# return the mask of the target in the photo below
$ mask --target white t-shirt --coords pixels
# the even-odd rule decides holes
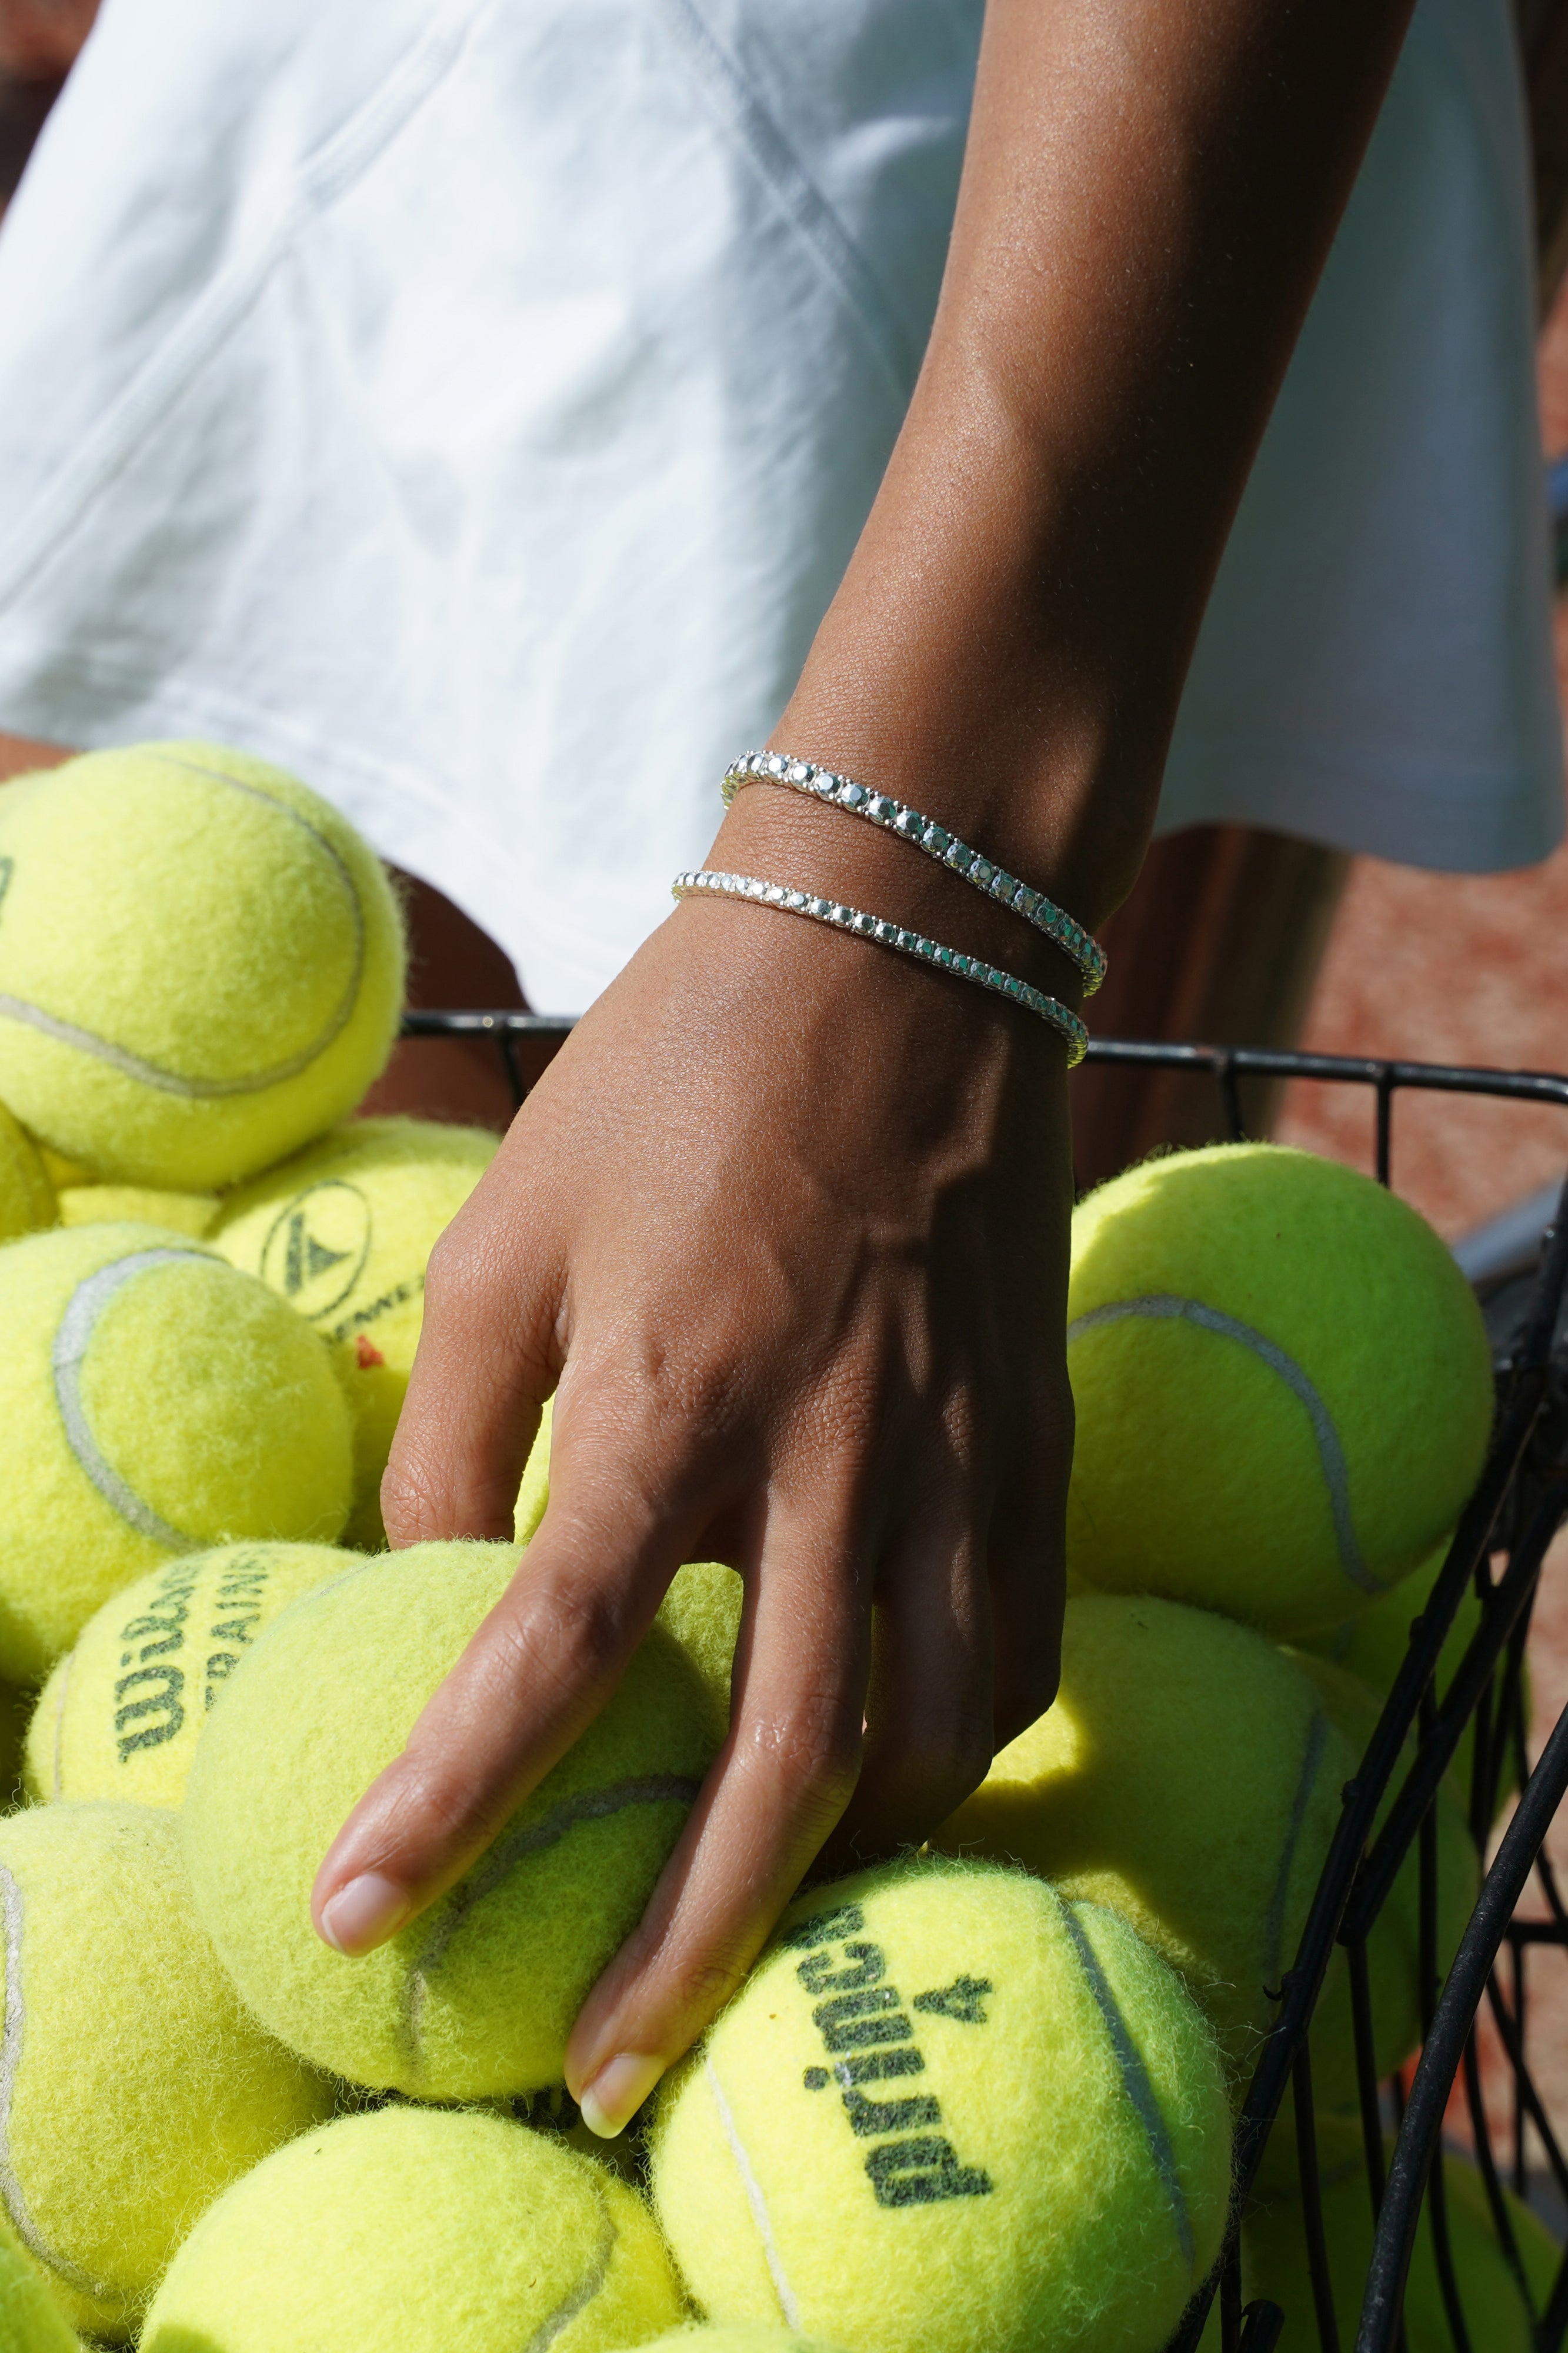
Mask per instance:
[[[582,1008],[668,910],[668,880],[708,847],[725,761],[773,726],[859,531],[905,407],[932,314],[962,155],[982,5],[973,0],[108,0],[0,235],[0,727],[79,744],[193,732],[234,740],[291,765],[341,804],[389,858],[434,881],[507,947],[535,1006]],[[1162,824],[1238,818],[1430,866],[1494,869],[1542,857],[1563,827],[1521,116],[1506,0],[1425,0],[1244,505],[1196,656],[1166,783]]]

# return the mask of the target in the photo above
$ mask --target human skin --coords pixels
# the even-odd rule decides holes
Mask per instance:
[[[315,1885],[317,1926],[340,1950],[364,1952],[453,1883],[607,1699],[683,1559],[728,1558],[747,1580],[731,1734],[640,1926],[589,1997],[567,2052],[567,2081],[596,2129],[616,2130],[729,1994],[805,1871],[915,1841],[955,1805],[1055,1691],[1071,1419],[1062,1313],[1071,1193],[1063,1043],[1030,1016],[874,946],[772,912],[708,900],[683,903],[583,1020],[431,1261],[423,1338],[382,1498],[390,1539],[504,1535],[541,1402],[556,1390],[550,1508],[511,1588],[335,1841]],[[1096,924],[1127,892],[1143,850],[1182,681],[1224,537],[1404,32],[1402,0],[992,0],[957,218],[938,318],[909,416],[867,528],[773,742],[903,796]],[[725,819],[709,862],[838,897],[984,955],[1069,998],[1074,974],[1050,944],[899,842],[778,788],[751,786]]]

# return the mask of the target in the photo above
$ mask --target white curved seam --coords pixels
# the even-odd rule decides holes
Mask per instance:
[[[246,793],[301,828],[331,860],[346,892],[353,926],[354,955],[347,989],[324,1029],[314,1040],[285,1060],[264,1071],[226,1080],[201,1079],[172,1071],[98,1034],[7,993],[0,993],[0,1014],[104,1062],[141,1084],[189,1100],[221,1100],[260,1092],[308,1069],[341,1034],[353,1015],[363,976],[365,947],[363,912],[348,865],[335,846],[299,811],[253,784],[168,754],[161,754],[164,764]]]
[[[803,2327],[799,2307],[787,2277],[773,2235],[764,2197],[735,2125],[733,2116],[710,2056],[704,2058],[704,2073],[752,2212],[785,2324],[799,2334]]]
[[[128,2308],[128,2299],[119,2291],[97,2280],[50,2247],[29,2212],[14,2162],[11,2143],[11,2120],[26,2024],[22,1978],[23,1904],[20,1887],[11,1871],[0,1863],[0,1915],[4,1928],[5,1999],[4,2024],[0,2033],[0,2196],[14,2229],[32,2253],[61,2279],[95,2302],[109,2305],[121,2316]]]
[[[405,1993],[404,2041],[409,2054],[419,2061],[423,2015],[431,1975],[443,1959],[451,1942],[477,1904],[500,1884],[521,1857],[550,1848],[583,1821],[605,1819],[631,1806],[673,1802],[692,1805],[701,1786],[695,1780],[672,1775],[655,1775],[577,1792],[556,1804],[542,1816],[498,1840],[473,1874],[455,1891],[424,1949],[410,1968]]]
[[[1350,1502],[1348,1467],[1338,1432],[1326,1403],[1301,1366],[1287,1353],[1257,1329],[1199,1301],[1173,1294],[1154,1293],[1103,1304],[1073,1320],[1067,1328],[1067,1345],[1089,1329],[1131,1318],[1184,1321],[1248,1347],[1290,1390],[1308,1413],[1319,1455],[1321,1471],[1328,1494],[1341,1566],[1351,1581],[1372,1597],[1382,1594],[1388,1587],[1373,1574],[1362,1556]]]
[[[1098,1957],[1072,1905],[1063,1904],[1063,1917],[1092,1995],[1103,2021],[1124,2089],[1142,2123],[1153,2166],[1165,2196],[1179,2246],[1191,2276],[1195,2261],[1195,2246],[1190,2215],[1168,2128],[1142,2055],[1136,2046]]]
[[[125,1283],[153,1268],[191,1260],[220,1265],[211,1252],[194,1247],[159,1246],[113,1260],[82,1280],[69,1297],[53,1338],[51,1360],[58,1405],[69,1450],[91,1483],[127,1525],[167,1550],[180,1555],[200,1548],[205,1540],[190,1536],[165,1522],[109,1462],[97,1444],[81,1399],[81,1372],[102,1312]]]
[[[1267,1917],[1264,1948],[1264,1987],[1278,1986],[1283,1959],[1282,1946],[1290,1873],[1309,1805],[1322,1760],[1328,1732],[1326,1718],[1316,1709],[1310,1718],[1289,1817]]]
[[[603,2192],[596,2180],[590,2183],[600,2211],[602,2229],[590,2267],[578,2284],[540,2325],[522,2349],[522,2353],[547,2353],[547,2348],[601,2291],[605,2283],[618,2235]]]

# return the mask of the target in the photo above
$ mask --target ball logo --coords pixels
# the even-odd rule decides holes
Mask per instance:
[[[334,1177],[310,1187],[285,1206],[268,1232],[258,1269],[261,1278],[309,1320],[316,1321],[331,1314],[352,1294],[363,1271],[373,1241],[372,1212],[368,1199],[357,1186]]]

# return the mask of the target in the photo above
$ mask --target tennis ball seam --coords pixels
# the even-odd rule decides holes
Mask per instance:
[[[1282,1949],[1291,1869],[1329,1738],[1328,1718],[1316,1708],[1309,1720],[1302,1757],[1267,1916],[1265,1938],[1265,1988],[1278,1986],[1285,1957]]]
[[[144,1502],[106,1459],[94,1438],[79,1391],[82,1370],[104,1310],[125,1284],[153,1269],[194,1259],[209,1264],[223,1263],[204,1249],[160,1245],[110,1261],[79,1281],[67,1301],[51,1345],[51,1366],[61,1420],[71,1453],[95,1489],[127,1525],[170,1552],[181,1554],[198,1549],[201,1540],[175,1529]]]
[[[1173,2225],[1190,2277],[1195,2266],[1195,2242],[1189,2208],[1181,2182],[1174,2150],[1145,2064],[1131,2038],[1123,2013],[1079,1915],[1082,1906],[1069,1903],[1063,1905],[1064,1924],[1103,2022],[1123,2087],[1142,2124],[1151,2159],[1170,2209]]]
[[[20,1885],[8,1867],[0,1863],[0,1918],[4,1933],[5,1999],[4,2024],[0,2031],[0,2194],[15,2230],[29,2250],[58,2277],[92,2301],[125,2317],[132,2310],[131,2299],[112,2286],[100,2282],[49,2245],[28,2210],[24,2190],[12,2161],[11,2120],[26,2024],[25,2002],[22,1986],[23,1900]]]
[[[633,1806],[675,1802],[692,1806],[701,1785],[692,1778],[673,1775],[651,1775],[633,1778],[598,1788],[585,1788],[564,1798],[540,1818],[497,1841],[480,1868],[455,1891],[426,1947],[411,1966],[405,1985],[404,2036],[408,2057],[417,2065],[423,2065],[423,2014],[432,1976],[479,1903],[503,1884],[515,1865],[526,1856],[553,1846],[582,1822],[609,1818]]]
[[[228,1080],[198,1079],[173,1071],[25,999],[0,992],[0,1014],[100,1060],[135,1082],[187,1100],[218,1100],[258,1092],[300,1073],[323,1054],[352,1019],[363,978],[365,955],[365,929],[358,892],[345,860],[331,841],[300,811],[258,786],[164,753],[165,764],[245,793],[300,827],[329,857],[343,886],[351,913],[354,946],[349,987],[318,1039],[286,1060],[268,1070]],[[8,858],[0,862],[0,900],[10,881],[15,861]]]
[[[601,2222],[601,2231],[587,2269],[580,2282],[539,2326],[521,2353],[543,2353],[605,2288],[619,2236],[601,2185],[595,2180],[590,2184]]]
[[[1099,1305],[1073,1320],[1067,1328],[1067,1345],[1089,1330],[1134,1317],[1187,1322],[1214,1335],[1247,1346],[1282,1380],[1303,1407],[1310,1419],[1329,1503],[1342,1568],[1352,1582],[1371,1598],[1380,1598],[1390,1587],[1373,1574],[1362,1554],[1350,1502],[1348,1465],[1336,1426],[1322,1395],[1295,1359],[1256,1328],[1198,1300],[1172,1293],[1151,1293]]]

